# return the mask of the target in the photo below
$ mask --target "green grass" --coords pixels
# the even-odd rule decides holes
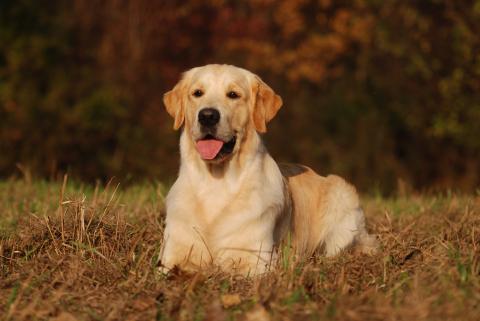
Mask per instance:
[[[325,258],[319,253],[305,261],[291,256],[287,242],[281,253],[281,259],[271,273],[258,278],[241,277],[214,270],[188,274],[178,270],[166,275],[158,273],[158,260],[162,239],[164,212],[163,202],[167,188],[161,184],[145,184],[123,188],[114,183],[97,187],[71,182],[66,184],[41,181],[12,180],[0,182],[0,320],[267,320],[477,320],[480,312],[480,197],[476,195],[413,195],[387,199],[376,197],[363,199],[369,230],[380,237],[381,249],[375,256],[362,256],[347,252],[335,258]]]

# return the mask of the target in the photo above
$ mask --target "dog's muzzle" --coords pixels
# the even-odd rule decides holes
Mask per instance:
[[[216,161],[216,162],[225,160],[233,151],[236,143],[236,136],[225,137],[221,135],[218,135],[217,131],[221,116],[220,112],[216,108],[210,107],[205,107],[198,112],[198,122],[200,126],[200,130],[203,137],[196,141],[196,148],[203,160],[208,161]]]

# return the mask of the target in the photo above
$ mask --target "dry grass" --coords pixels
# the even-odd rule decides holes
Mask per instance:
[[[0,182],[0,320],[261,320],[477,320],[480,313],[480,197],[446,195],[439,197],[412,197],[386,200],[366,199],[365,206],[370,230],[379,235],[383,249],[373,257],[346,254],[334,259],[327,259],[319,255],[303,262],[293,260],[284,248],[284,257],[272,273],[256,279],[233,276],[214,271],[188,275],[179,271],[166,276],[157,271],[157,260],[161,244],[164,187],[147,185],[121,190],[112,185],[103,188],[24,181]]]

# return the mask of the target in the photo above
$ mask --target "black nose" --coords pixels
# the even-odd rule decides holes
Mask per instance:
[[[215,125],[219,122],[220,118],[220,114],[218,110],[214,108],[205,108],[201,110],[200,109],[198,116],[198,120],[201,125],[207,127],[211,127]]]

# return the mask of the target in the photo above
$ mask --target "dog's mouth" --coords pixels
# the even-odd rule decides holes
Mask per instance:
[[[223,160],[233,152],[235,146],[236,140],[236,136],[233,136],[230,140],[226,142],[213,136],[209,134],[203,138],[197,141],[196,142],[196,148],[200,155],[203,160]]]

